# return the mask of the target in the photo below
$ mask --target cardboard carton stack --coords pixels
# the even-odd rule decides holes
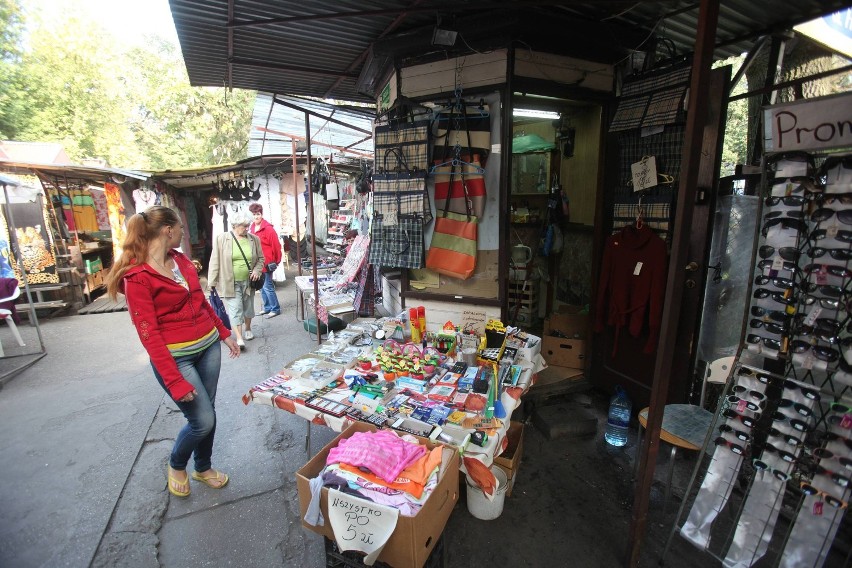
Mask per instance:
[[[581,308],[574,306],[563,306],[559,312],[553,314],[545,320],[542,341],[542,355],[549,366],[553,366],[581,370],[585,369],[586,351],[586,343],[589,327],[588,314],[580,313]]]

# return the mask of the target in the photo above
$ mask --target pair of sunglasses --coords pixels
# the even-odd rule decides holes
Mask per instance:
[[[728,433],[732,435],[738,439],[745,442],[749,442],[751,437],[748,433],[734,428],[727,424],[721,424],[718,429],[724,433]]]
[[[792,280],[787,278],[777,277],[773,277],[762,275],[757,275],[754,280],[755,285],[763,286],[771,283],[775,287],[783,290],[796,288],[797,284]]]
[[[773,427],[768,430],[768,435],[771,437],[777,438],[781,440],[785,443],[792,446],[797,447],[803,445],[803,441],[800,439],[790,434],[785,433]]]
[[[762,402],[759,404],[750,401],[739,397],[736,395],[729,395],[726,400],[729,404],[737,406],[738,410],[742,406],[753,412],[758,412],[762,410],[764,404]]]
[[[758,254],[761,258],[766,259],[770,258],[777,252],[782,259],[793,262],[797,262],[801,255],[801,251],[795,247],[782,247],[777,249],[770,245],[762,245],[758,250]]]
[[[791,399],[782,398],[778,404],[778,408],[791,408],[798,414],[805,417],[810,418],[814,414],[813,410],[809,407],[803,404],[790,400]]]
[[[792,294],[788,294],[785,292],[776,292],[763,288],[757,288],[752,295],[756,299],[761,299],[770,298],[775,301],[787,305],[795,305],[797,302],[796,296]]]
[[[789,478],[788,474],[780,470],[770,467],[767,463],[763,461],[758,459],[754,459],[752,463],[756,471],[761,472],[768,471],[779,480],[786,482]]]
[[[847,225],[852,225],[852,210],[844,209],[837,210],[827,207],[821,207],[813,212],[810,216],[811,221],[818,222],[827,221],[836,215],[838,221]]]
[[[764,451],[777,455],[780,459],[788,463],[793,463],[797,462],[796,455],[780,448],[778,448],[771,443],[767,442],[764,447]]]
[[[742,385],[733,385],[732,390],[738,397],[748,396],[756,400],[761,401],[765,400],[766,396],[764,393],[756,390],[750,389]]]
[[[833,276],[844,278],[852,278],[852,270],[846,268],[842,266],[812,263],[807,265],[802,270],[809,275],[815,273],[824,272]]]
[[[750,327],[757,329],[762,328],[766,330],[767,332],[778,335],[783,335],[785,330],[785,326],[781,324],[768,322],[758,319],[754,318],[750,320]]]
[[[800,207],[806,203],[807,199],[803,196],[795,196],[791,195],[789,196],[770,196],[765,199],[765,204],[770,207],[774,207],[782,204],[789,207],[793,207],[795,206]]]
[[[815,358],[830,363],[837,361],[840,357],[840,353],[836,350],[829,347],[818,345],[812,345],[811,343],[801,340],[795,340],[790,345],[790,350],[794,353],[801,354],[810,350]]]
[[[804,386],[799,385],[791,380],[785,380],[784,385],[784,390],[794,391],[798,390],[806,398],[812,400],[819,401],[821,397],[818,391]]]
[[[803,494],[807,496],[818,495],[823,501],[825,503],[835,509],[847,509],[847,503],[837,498],[826,492],[819,490],[812,485],[806,482],[801,482],[800,487]]]
[[[808,306],[819,303],[820,308],[832,310],[838,310],[843,307],[843,303],[837,299],[827,298],[820,298],[809,294],[805,294],[802,300],[805,305]]]
[[[819,460],[827,459],[825,460],[835,459],[845,468],[852,471],[852,461],[849,457],[836,455],[834,452],[826,448],[817,448],[812,451],[812,455]]]
[[[795,274],[799,274],[800,270],[798,266],[795,262],[784,261],[781,270],[787,271],[791,272]],[[757,267],[762,271],[766,270],[767,268],[772,269],[775,260],[767,258],[767,259],[759,261]]]
[[[852,249],[846,248],[835,248],[813,247],[806,253],[812,258],[820,258],[828,254],[832,259],[846,261],[852,260]]]
[[[739,455],[743,455],[745,452],[745,447],[743,446],[727,440],[723,437],[719,437],[714,440],[715,445],[720,446],[724,446],[728,448],[732,453]]]
[[[729,408],[722,411],[722,415],[727,418],[741,421],[747,428],[752,428],[757,424],[758,416],[753,419],[742,415]]]
[[[764,346],[779,351],[781,350],[781,341],[776,339],[759,336],[755,334],[749,334],[746,339],[748,343],[757,345],[762,342]]]
[[[773,422],[788,423],[793,428],[798,431],[803,432],[807,432],[811,429],[807,422],[800,420],[796,418],[792,418],[786,415],[781,412],[774,412],[772,416]]]
[[[802,288],[808,293],[812,294],[816,292],[831,298],[840,298],[844,296],[845,292],[843,288],[839,286],[820,284],[809,282],[802,283]]]
[[[802,220],[789,217],[776,217],[778,218],[773,218],[766,221],[763,226],[761,232],[763,236],[767,236],[769,229],[776,226],[780,225],[782,229],[794,230],[803,234],[807,233],[808,229],[807,224]]]
[[[852,242],[852,231],[844,230],[837,230],[832,237],[833,238],[839,241],[848,243]],[[820,240],[828,238],[828,229],[816,229],[810,233],[810,240]]]

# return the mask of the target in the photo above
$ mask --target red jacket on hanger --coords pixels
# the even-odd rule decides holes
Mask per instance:
[[[653,353],[657,344],[662,316],[662,307],[665,293],[667,260],[667,250],[665,242],[646,225],[638,228],[630,224],[606,240],[596,306],[595,332],[603,331],[606,325],[614,326],[616,330],[612,356],[616,354],[620,329],[626,326],[633,337],[639,337],[647,317],[650,333],[644,349],[644,353]]]
[[[266,264],[273,263],[278,264],[282,261],[282,246],[272,224],[262,218],[260,228],[256,229],[253,222],[250,226],[250,232],[258,237],[261,243],[261,247]],[[266,265],[264,265],[263,272],[267,272]]]
[[[121,284],[121,290],[125,295],[130,315],[142,343],[174,400],[178,400],[194,389],[193,385],[184,379],[167,345],[198,340],[217,328],[220,340],[227,338],[231,333],[222,323],[208,302],[202,289],[194,265],[186,256],[174,249],[169,252],[189,286],[189,291],[174,280],[167,278],[146,264],[135,264],[126,272]]]

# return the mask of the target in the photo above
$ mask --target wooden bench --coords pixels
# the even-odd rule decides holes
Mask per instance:
[[[45,293],[63,290],[70,285],[66,282],[54,284],[35,284],[29,286],[30,292],[34,296],[34,300],[31,305],[35,310],[50,310],[51,312],[47,317],[52,317],[71,306],[69,302],[62,300],[51,300],[44,297]],[[27,300],[26,294],[22,293],[18,303],[20,307],[18,310],[19,315],[25,315],[29,318],[29,308],[30,304]]]

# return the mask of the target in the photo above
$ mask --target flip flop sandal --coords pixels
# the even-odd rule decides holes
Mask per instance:
[[[168,468],[167,472],[168,482],[168,489],[171,494],[183,498],[189,496],[191,491],[189,482],[189,478],[182,482],[172,475],[172,469]],[[186,486],[186,491],[180,491],[179,488]]]
[[[200,481],[209,487],[216,489],[220,489],[227,485],[229,479],[228,475],[218,471],[216,471],[216,475],[212,477],[203,477],[197,472],[193,472],[191,476],[194,480]],[[215,486],[212,482],[219,482],[219,484]]]

